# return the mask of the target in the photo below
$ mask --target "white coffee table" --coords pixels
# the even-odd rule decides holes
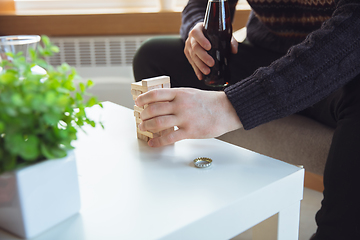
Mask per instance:
[[[303,193],[303,181],[304,169],[255,153],[215,139],[201,140],[183,140],[171,146],[159,148],[150,148],[142,141],[136,138],[135,121],[132,110],[106,101],[103,109],[93,108],[88,111],[89,116],[96,118],[100,116],[105,126],[105,130],[87,128],[87,134],[79,133],[79,140],[75,143],[80,184],[82,207],[80,213],[33,239],[40,240],[129,240],[167,239],[190,240],[229,239],[265,220],[274,215],[277,227],[274,235],[260,226],[252,238],[260,239],[297,240],[298,236],[300,203]],[[195,158],[203,156],[213,158],[213,166],[208,169],[196,169],[192,162]],[[0,239],[5,240],[19,239],[12,235],[0,230]]]

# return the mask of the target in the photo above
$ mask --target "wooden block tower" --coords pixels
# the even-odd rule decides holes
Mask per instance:
[[[134,101],[140,94],[141,94],[154,89],[163,88],[170,88],[170,77],[166,76],[158,76],[160,77],[156,77],[142,80],[142,81],[134,83],[131,84],[131,93],[133,96]],[[167,129],[161,132],[155,133],[148,131],[143,131],[139,130],[138,126],[142,121],[140,118],[140,113],[148,106],[139,107],[135,105],[134,108],[134,115],[136,120],[137,132],[137,138],[145,141],[149,141],[150,138],[153,138],[161,136],[161,135],[166,133],[169,131],[174,131],[174,128]]]

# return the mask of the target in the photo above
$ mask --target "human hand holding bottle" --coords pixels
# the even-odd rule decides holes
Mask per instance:
[[[211,44],[209,40],[204,36],[203,31],[203,23],[197,23],[194,27],[189,33],[188,37],[185,43],[184,52],[189,62],[192,66],[196,75],[199,80],[203,80],[203,74],[206,75],[210,73],[210,69],[215,63],[214,59],[209,55],[207,51],[211,50]],[[231,44],[231,50],[233,54],[236,54],[238,50],[238,43],[232,35]]]

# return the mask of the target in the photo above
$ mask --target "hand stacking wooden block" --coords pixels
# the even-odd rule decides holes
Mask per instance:
[[[170,77],[166,76],[159,76],[161,77],[156,77],[142,80],[142,81],[134,83],[131,84],[131,93],[133,97],[134,100],[141,94],[154,89],[161,88],[170,88]],[[148,106],[139,107],[135,105],[134,108],[134,115],[136,120],[137,132],[137,138],[145,141],[149,141],[150,138],[153,138],[158,137],[169,132],[170,131],[174,131],[174,128],[167,129],[158,133],[153,133],[149,131],[144,132],[139,129],[138,126],[142,121],[140,118],[140,113]]]

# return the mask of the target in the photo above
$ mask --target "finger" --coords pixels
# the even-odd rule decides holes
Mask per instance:
[[[204,49],[209,50],[211,49],[211,44],[209,40],[207,39],[203,33],[203,25],[202,23],[198,23],[193,29],[193,30],[190,31],[189,36],[193,37]]]
[[[179,129],[179,130],[172,132],[166,134],[160,137],[154,138],[149,140],[148,145],[152,147],[159,147],[169,145],[181,140],[185,139],[185,133],[183,130]]]
[[[173,104],[172,104],[169,102],[156,102],[158,103],[154,103],[150,104],[141,112],[140,117],[143,121],[146,120],[153,118],[153,117],[166,115],[173,114]]]
[[[233,37],[232,36],[231,43],[231,50],[233,54],[237,54],[238,50],[238,44],[237,40]]]
[[[202,73],[197,67],[194,63],[191,63],[191,64],[198,79],[201,80],[203,79],[203,74]]]
[[[135,99],[135,104],[140,107],[145,106],[143,105],[150,104],[156,102],[167,102],[172,101],[175,97],[176,93],[175,90],[177,89],[166,88],[162,88],[160,89],[155,89],[147,92],[138,96],[136,100]]]
[[[209,55],[207,51],[203,48],[194,40],[191,41],[191,42],[193,53],[205,64],[210,67],[212,67],[215,63],[214,59]]]
[[[204,63],[195,53],[192,57],[192,59],[194,63],[194,65],[198,68],[200,72],[206,75],[208,75],[210,72],[210,68],[205,64]]]
[[[202,80],[203,76],[203,74],[201,72],[192,60],[190,55],[189,50],[188,52],[185,48],[184,52],[186,56],[186,57],[191,65],[196,75],[199,80]]]
[[[176,125],[176,119],[174,115],[166,115],[164,116],[160,116],[147,120],[146,120],[139,124],[139,129],[142,131],[160,132],[164,130],[172,127]]]

